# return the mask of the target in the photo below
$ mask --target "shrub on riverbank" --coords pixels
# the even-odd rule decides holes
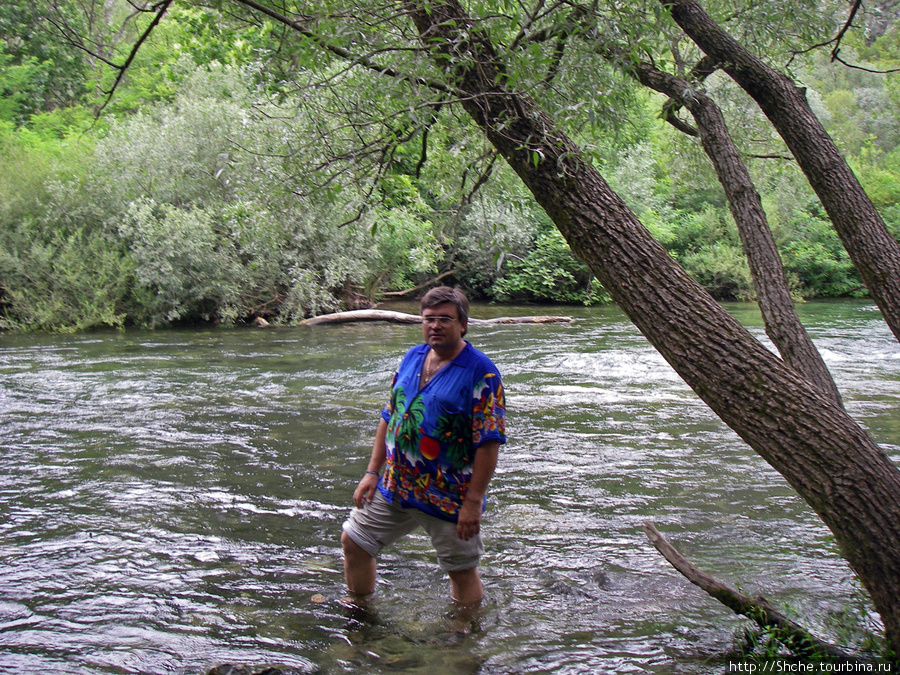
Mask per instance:
[[[422,168],[418,146],[397,146],[390,171],[375,177],[334,154],[340,148],[313,148],[307,143],[321,123],[304,93],[294,99],[283,93],[276,108],[251,71],[209,63],[202,68],[183,60],[170,66],[176,74],[170,95],[77,135],[57,122],[82,118],[52,113],[37,114],[23,127],[0,121],[0,158],[6,170],[0,176],[0,327],[24,330],[78,330],[107,326],[162,326],[177,322],[238,322],[260,317],[287,324],[313,314],[377,303],[384,292],[413,288],[436,277],[467,288],[473,298],[502,302],[591,304],[609,299],[505,165],[487,158],[479,167],[490,180],[467,177],[466,198],[445,187],[446,177],[472,171],[468,149],[478,135],[437,137],[431,160]],[[610,180],[660,241],[702,285],[720,300],[752,300],[755,295],[736,231],[715,179],[680,156],[673,143],[652,137],[603,149]],[[866,293],[829,222],[799,172],[782,168],[764,174],[764,197],[791,285],[797,297],[859,296]],[[874,152],[869,144],[858,168],[894,231],[900,230],[900,210],[892,204],[900,184],[896,153]]]

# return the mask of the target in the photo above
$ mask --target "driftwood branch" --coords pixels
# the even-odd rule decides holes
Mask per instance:
[[[422,322],[421,316],[400,312],[385,310],[370,309],[368,310],[356,310],[316,316],[302,321],[299,325],[310,326],[314,325],[377,321],[383,321],[397,323],[417,324]],[[469,318],[468,323],[473,325],[500,324],[549,323],[566,323],[572,321],[571,317],[557,316],[529,316],[527,317],[501,317],[489,319],[479,319]]]
[[[859,660],[840,649],[815,637],[801,626],[790,620],[770,606],[763,597],[750,598],[698,569],[667,541],[651,521],[644,521],[643,525],[646,536],[663,557],[681,574],[714,598],[737,613],[749,618],[762,627],[775,629],[775,636],[799,655],[814,657],[843,662],[855,662]]]

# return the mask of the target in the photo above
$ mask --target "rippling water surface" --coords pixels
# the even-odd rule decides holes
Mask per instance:
[[[296,673],[719,673],[732,652],[739,620],[671,570],[644,538],[640,523],[649,517],[699,567],[751,594],[762,593],[829,638],[837,630],[827,619],[857,601],[858,592],[825,527],[777,474],[710,413],[617,309],[564,309],[572,324],[473,326],[468,337],[495,360],[505,377],[511,435],[491,488],[483,572],[487,596],[476,632],[460,640],[450,630],[446,582],[438,572],[425,537],[412,536],[384,557],[373,617],[359,623],[337,601],[343,594],[339,534],[355,483],[364,470],[379,412],[400,354],[421,337],[418,327],[380,324],[285,328],[106,333],[69,336],[0,336],[0,671],[25,673],[201,673],[216,664],[274,665]],[[867,302],[803,304],[801,316],[830,366],[850,410],[898,461],[900,457],[900,347]],[[754,307],[729,307],[757,335],[764,335]],[[473,316],[535,313],[533,309],[476,307]]]

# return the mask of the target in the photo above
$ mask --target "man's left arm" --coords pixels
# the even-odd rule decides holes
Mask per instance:
[[[477,448],[473,464],[473,469],[466,497],[458,513],[457,533],[459,538],[466,541],[479,533],[482,516],[483,501],[489,484],[497,465],[500,445],[500,441],[492,440],[484,443]]]

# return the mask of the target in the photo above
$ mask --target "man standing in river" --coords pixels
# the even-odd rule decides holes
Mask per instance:
[[[450,576],[452,599],[464,608],[478,606],[484,593],[477,567],[483,551],[480,529],[487,488],[496,467],[500,445],[505,443],[505,406],[500,374],[490,359],[466,341],[469,305],[466,296],[456,288],[438,287],[428,292],[420,302],[424,343],[409,349],[394,376],[390,398],[383,410],[368,466],[353,495],[354,507],[343,526],[342,541],[346,584],[355,602],[374,592],[377,561],[380,550],[421,526],[430,535],[441,569]]]

